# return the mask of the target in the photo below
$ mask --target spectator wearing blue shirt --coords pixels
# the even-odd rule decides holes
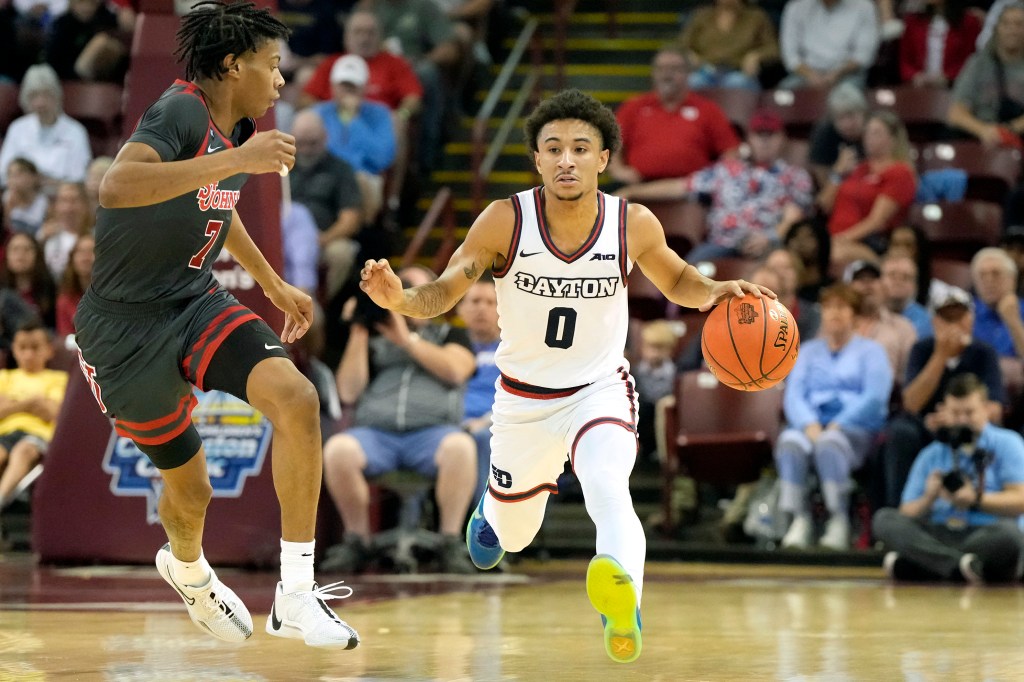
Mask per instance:
[[[804,548],[810,544],[813,525],[810,515],[807,485],[809,463],[812,458],[819,478],[829,517],[819,545],[828,549],[844,550],[849,548],[850,527],[848,501],[852,472],[861,466],[884,423],[893,382],[893,372],[884,348],[878,343],[855,334],[855,312],[860,306],[860,295],[847,284],[834,284],[823,290],[820,298],[822,322],[818,337],[804,344],[785,386],[784,411],[787,425],[776,442],[775,457],[781,481],[780,509],[793,517],[782,543],[783,547]]]
[[[941,405],[943,428],[937,440],[924,448],[914,462],[899,509],[882,508],[873,516],[874,535],[889,549],[882,564],[891,578],[899,580],[943,579],[965,580],[971,583],[1012,581],[1018,579],[1022,536],[1018,528],[1024,509],[1024,439],[1017,433],[989,423],[987,386],[973,374],[962,374],[952,381]]]
[[[490,273],[485,273],[470,288],[457,306],[457,312],[465,324],[476,360],[476,370],[466,384],[464,418],[462,423],[463,429],[473,437],[477,446],[478,482],[473,500],[483,495],[490,472],[490,446],[491,414],[499,372],[494,359],[500,340],[500,328],[498,323],[496,290]]]
[[[903,252],[887,252],[882,260],[880,269],[882,289],[886,307],[891,311],[907,318],[915,328],[918,339],[930,338],[933,334],[931,316],[927,308],[917,301],[918,268],[913,258]]]
[[[880,469],[873,478],[879,488],[874,491],[876,507],[897,507],[915,457],[932,439],[931,431],[939,425],[938,408],[951,380],[960,374],[973,373],[987,386],[989,419],[995,423],[1001,420],[1005,393],[998,355],[992,347],[972,336],[974,303],[970,295],[961,289],[946,285],[937,288],[931,302],[934,337],[919,340],[912,348],[901,394],[903,411],[892,418],[885,428],[884,446],[877,460]]]
[[[327,147],[330,152],[348,162],[356,172],[364,198],[374,197],[379,212],[383,194],[383,175],[394,163],[396,152],[396,139],[391,114],[386,105],[368,101],[363,96],[369,77],[369,69],[365,60],[357,55],[350,54],[337,59],[329,73],[334,100],[317,104],[312,107],[322,118],[327,132]],[[373,216],[364,216],[367,222],[372,222]]]
[[[973,332],[975,337],[992,345],[1002,357],[1024,357],[1024,303],[1016,296],[1017,276],[1017,265],[1007,252],[997,247],[986,247],[977,252],[971,262],[971,274],[975,295],[975,318]]]

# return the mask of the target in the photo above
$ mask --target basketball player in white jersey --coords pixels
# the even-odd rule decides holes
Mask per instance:
[[[637,397],[623,352],[628,328],[627,281],[634,264],[674,303],[706,311],[725,299],[746,294],[775,296],[770,290],[742,280],[714,281],[703,276],[667,246],[662,226],[648,209],[598,191],[598,177],[619,145],[620,133],[612,111],[579,90],[566,90],[541,103],[525,123],[525,136],[543,185],[489,205],[478,217],[442,275],[431,284],[405,289],[386,260],[367,261],[361,272],[361,288],[381,306],[412,317],[433,317],[450,310],[484,271],[492,267],[496,285],[501,337],[495,360],[501,372],[493,409],[491,469],[489,484],[467,528],[467,541],[474,564],[483,569],[495,567],[505,551],[518,552],[530,543],[541,526],[548,496],[557,492],[556,482],[567,456],[583,489],[587,509],[597,528],[596,555],[588,567],[587,590],[592,603],[602,616],[606,649],[613,661],[634,661],[641,651],[640,604],[646,547],[644,531],[632,505],[628,480],[637,454],[636,423]]]

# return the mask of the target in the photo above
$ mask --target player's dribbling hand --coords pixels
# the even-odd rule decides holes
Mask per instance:
[[[267,292],[267,296],[276,307],[285,313],[285,321],[283,330],[281,334],[281,340],[287,343],[293,343],[302,337],[312,324],[313,316],[313,307],[311,297],[299,289],[285,282],[281,288],[272,292]]]
[[[767,287],[742,280],[724,280],[722,281],[712,281],[712,287],[705,302],[699,307],[699,311],[706,312],[716,305],[732,297],[741,298],[749,293],[759,298],[763,296],[776,299],[777,295]]]
[[[360,287],[370,298],[373,302],[385,309],[394,309],[404,301],[403,285],[399,277],[393,272],[389,263],[385,258],[378,260],[367,260],[360,272]]]
[[[272,128],[272,130],[259,132],[246,141],[239,149],[242,171],[250,174],[271,173],[280,173],[282,166],[290,169],[294,167],[296,150],[294,136]]]

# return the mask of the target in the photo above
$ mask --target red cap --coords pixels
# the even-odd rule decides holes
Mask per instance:
[[[749,132],[758,133],[776,133],[784,131],[784,124],[780,116],[771,111],[762,109],[757,111],[752,115],[748,125]]]

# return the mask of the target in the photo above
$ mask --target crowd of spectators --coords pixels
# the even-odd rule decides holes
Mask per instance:
[[[950,466],[938,430],[974,419],[975,447],[990,441],[1017,457],[1024,378],[1024,230],[1023,187],[1006,187],[1001,240],[958,256],[964,275],[931,257],[934,245],[920,219],[926,188],[949,200],[977,201],[969,176],[953,191],[922,164],[923,143],[893,109],[880,107],[870,87],[903,85],[950,96],[943,137],[951,143],[1024,151],[1024,2],[975,3],[946,0],[796,0],[763,9],[745,0],[715,0],[683,17],[678,39],[652,55],[649,89],[616,107],[624,144],[609,162],[606,190],[637,202],[695,202],[704,207],[704,223],[685,258],[696,264],[738,262],[747,278],[771,284],[794,315],[805,345],[785,391],[781,432],[775,451],[787,531],[779,543],[792,549],[819,546],[840,551],[853,543],[852,494],[863,487],[888,548],[887,570],[902,577],[919,561],[927,511],[936,525],[969,502],[972,525],[1024,510],[1014,499],[998,495],[1018,484],[1016,464],[986,479],[982,462],[968,493],[937,487],[933,467]],[[497,329],[493,283],[475,285],[451,320],[427,324],[392,316],[371,320],[353,296],[354,263],[397,251],[392,229],[419,189],[419,179],[438,167],[448,126],[468,110],[476,73],[494,54],[496,15],[510,4],[485,0],[278,0],[279,14],[293,29],[282,64],[290,82],[277,122],[296,137],[297,154],[282,220],[287,277],[314,295],[327,313],[328,344],[336,344],[338,372],[323,394],[344,404],[346,430],[327,434],[325,481],[346,528],[343,542],[329,552],[329,567],[359,570],[370,562],[373,543],[367,508],[367,482],[397,467],[435,478],[444,570],[469,570],[456,535],[488,472],[489,400],[493,398]],[[11,349],[18,330],[39,321],[58,349],[74,331],[73,312],[90,279],[99,181],[109,165],[84,125],[63,112],[63,93],[69,81],[123,81],[137,6],[129,1],[72,0],[30,3],[14,1],[0,8],[9,36],[0,76],[18,83],[22,115],[10,124],[0,146],[4,244],[0,281],[0,348],[8,367],[22,362]],[[699,340],[681,344],[677,326],[657,320],[645,323],[631,354],[641,395],[640,436],[644,455],[656,451],[655,406],[672,394],[676,374],[702,368]],[[942,537],[956,555],[924,570],[969,580],[1004,574],[971,539]],[[767,95],[819,92],[821,109],[806,130],[793,129]],[[737,115],[715,93],[732,89],[763,92],[757,107]],[[816,529],[812,496],[819,489],[825,516]],[[305,364],[324,354],[319,349],[296,349]],[[411,282],[431,275],[415,267],[402,273]],[[418,408],[393,399],[403,385]],[[969,411],[980,400],[985,420]]]
[[[778,481],[773,499],[784,522],[776,543],[786,548],[850,549],[861,536],[888,549],[884,568],[895,578],[991,581],[1019,578],[1018,555],[1020,515],[1021,414],[1024,347],[1022,189],[1007,181],[1002,195],[974,192],[974,179],[922,164],[927,144],[982,145],[983,155],[1011,149],[1019,183],[1024,120],[1024,4],[1011,0],[992,3],[864,0],[791,0],[778,21],[749,3],[720,0],[688,13],[676,46],[659,51],[652,62],[652,90],[624,102],[616,112],[623,131],[623,151],[610,165],[609,191],[639,202],[699,202],[705,209],[688,260],[711,273],[724,267],[775,287],[798,321],[803,342],[800,358],[784,387],[784,407],[775,454]],[[884,87],[916,88],[923,101],[944,90],[949,99],[944,121],[925,132],[919,120],[902,121]],[[998,238],[980,218],[968,216],[944,229],[963,235],[963,245],[933,242],[930,222],[952,203],[963,201],[1003,217]],[[818,118],[805,133],[777,118],[778,107],[804,96],[795,90],[820,93]],[[676,373],[703,369],[698,339],[675,350]],[[728,90],[766,90],[752,116],[741,117]],[[634,363],[642,363],[650,350],[640,338],[631,350]],[[959,489],[943,477],[953,468],[966,481]],[[950,442],[945,429],[972,434],[960,442]],[[854,493],[869,512],[851,510]],[[872,534],[871,511],[880,530]]]

